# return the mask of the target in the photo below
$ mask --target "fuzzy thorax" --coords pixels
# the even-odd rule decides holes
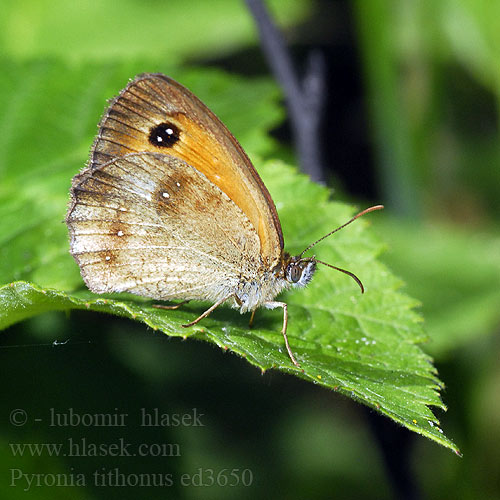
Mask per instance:
[[[239,308],[242,314],[246,312],[255,310],[258,306],[265,306],[267,302],[272,302],[277,295],[290,287],[299,288],[305,287],[309,283],[312,278],[316,268],[316,262],[314,257],[305,259],[298,257],[291,257],[286,253],[282,265],[278,270],[270,271],[263,271],[256,279],[244,280],[239,282],[235,296],[235,300],[234,307]]]

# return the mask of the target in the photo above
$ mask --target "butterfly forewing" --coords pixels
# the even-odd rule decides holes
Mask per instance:
[[[196,97],[188,90],[170,78],[159,74],[144,74],[136,78],[111,103],[100,124],[100,130],[91,153],[90,168],[97,168],[104,163],[128,153],[145,151],[166,154],[182,159],[202,173],[217,186],[245,213],[259,236],[261,256],[266,268],[272,268],[280,262],[283,246],[282,231],[274,204],[266,188],[240,145],[218,118]],[[155,130],[160,126],[172,133],[163,140],[156,140]]]
[[[72,203],[66,220],[70,231],[72,252],[81,267],[82,275],[90,289],[97,292],[127,291],[156,299],[184,299],[217,300],[234,290],[242,273],[260,268],[259,241],[256,231],[244,213],[215,185],[202,173],[178,158],[163,154],[141,153],[126,155],[105,164],[86,169],[75,180],[72,190]]]

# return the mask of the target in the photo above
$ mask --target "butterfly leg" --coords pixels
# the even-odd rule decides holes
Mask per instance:
[[[292,362],[296,367],[301,368],[299,364],[296,360],[294,356],[290,347],[286,333],[287,329],[288,319],[288,315],[287,304],[283,302],[271,301],[272,302],[267,302],[263,305],[267,308],[272,309],[280,307],[283,309],[283,321],[282,334],[284,338],[286,348],[289,356]]]
[[[184,300],[179,303],[170,305],[157,304],[153,304],[152,307],[160,309],[170,310],[174,310],[189,302],[189,300]]]
[[[255,309],[251,312],[251,316],[249,322],[249,328],[252,328],[255,314],[256,310]]]
[[[215,303],[198,317],[196,319],[189,323],[181,325],[183,327],[188,327],[192,326],[196,324],[201,320],[206,317],[214,310],[226,301],[232,297],[233,297],[233,295],[229,295]]]

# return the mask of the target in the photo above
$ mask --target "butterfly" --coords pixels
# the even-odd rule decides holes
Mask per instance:
[[[282,333],[289,358],[295,366],[300,367],[291,349],[287,336],[288,311],[286,302],[274,300],[284,289],[305,287],[310,281],[319,262],[351,276],[364,289],[360,281],[353,273],[304,255],[312,246],[365,213],[382,208],[379,204],[363,211],[295,256],[285,253],[283,234],[275,205],[266,187],[239,143],[220,120],[190,91],[172,79],[162,74],[141,74],[128,84],[110,104],[101,120],[87,166],[73,178],[70,203],[66,218],[70,236],[70,248],[88,288],[96,293],[127,292],[161,301],[180,300],[180,304],[156,307],[175,308],[189,300],[210,301],[213,305],[184,327],[193,326],[225,302],[243,313],[251,312],[250,325],[258,307],[283,309]]]

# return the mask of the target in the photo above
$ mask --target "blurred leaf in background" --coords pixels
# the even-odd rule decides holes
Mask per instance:
[[[464,458],[458,463],[437,462],[434,453],[423,453],[418,469],[429,489],[438,497],[452,491],[458,498],[474,498],[480,492],[482,498],[498,498],[500,487],[494,468],[500,463],[498,424],[500,420],[500,342],[500,227],[500,136],[499,132],[500,72],[500,5],[496,2],[477,2],[465,0],[404,2],[375,1],[371,2],[356,1],[354,10],[363,63],[363,71],[380,188],[392,211],[391,218],[380,222],[379,230],[385,233],[391,249],[383,259],[405,279],[410,293],[421,300],[431,341],[423,347],[436,358],[440,372],[447,381],[447,398],[462,410],[450,423],[462,437]]]
[[[242,3],[229,0],[148,1],[128,0],[97,2],[93,0],[84,0],[76,3],[59,0],[22,0],[15,3],[9,2],[3,5],[0,35],[0,43],[3,47],[2,54],[15,59],[39,57],[57,57],[75,62],[80,61],[109,61],[115,59],[127,60],[143,58],[178,62],[194,57],[198,58],[226,53],[240,46],[256,42],[252,21]],[[271,0],[270,4],[281,24],[290,26],[306,16],[311,7],[311,2],[304,0]]]

